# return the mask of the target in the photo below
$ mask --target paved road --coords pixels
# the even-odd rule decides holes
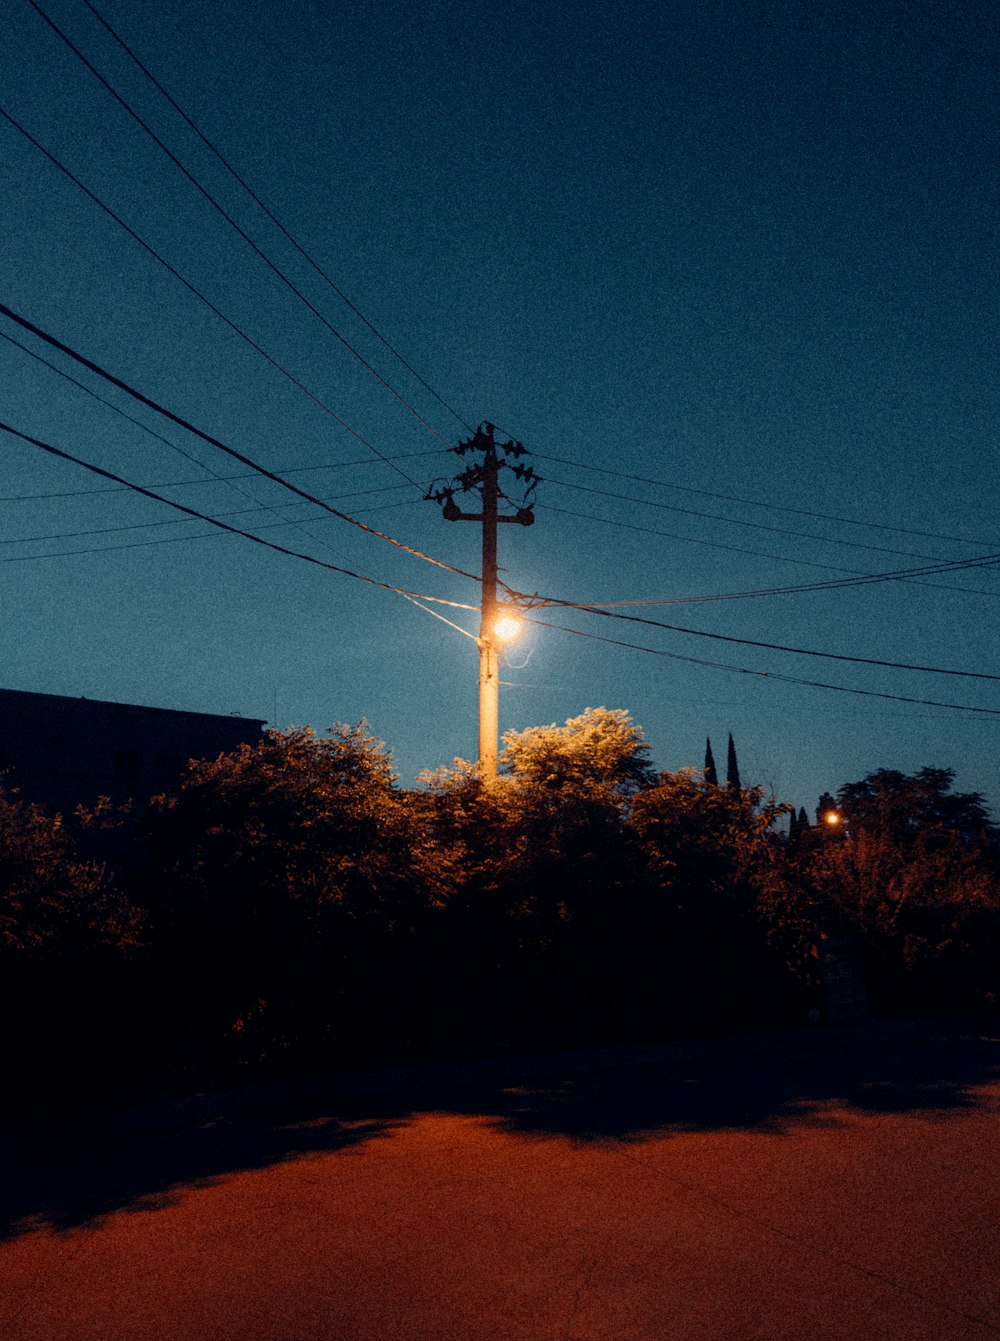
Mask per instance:
[[[258,1092],[228,1102],[134,1115],[104,1131],[79,1132],[76,1148],[19,1156],[2,1201],[7,1235],[0,1244],[0,1335],[7,1341],[537,1341],[979,1341],[1000,1332],[1000,1044],[970,1029],[894,1026],[696,1046],[625,1050],[367,1078],[355,1091]]]

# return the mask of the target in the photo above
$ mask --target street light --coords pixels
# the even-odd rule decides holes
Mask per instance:
[[[518,637],[522,631],[523,627],[521,620],[514,614],[510,612],[501,611],[493,625],[493,635],[499,642],[504,643],[512,641]]]

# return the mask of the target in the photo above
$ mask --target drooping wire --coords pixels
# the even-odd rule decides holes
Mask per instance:
[[[682,543],[726,551],[798,566],[805,566],[823,571],[846,573],[853,575],[867,576],[864,571],[836,565],[825,564],[810,560],[765,552],[740,546],[730,545],[723,542],[685,536],[655,528],[621,520],[559,507],[547,501],[539,505],[544,511],[605,524],[625,529],[675,540]],[[915,585],[994,598],[1000,597],[1000,592],[957,585],[911,579],[905,579]]]
[[[437,611],[423,605],[422,602],[411,595],[404,594],[408,600],[426,613],[438,619],[468,638],[474,641],[478,641],[477,636],[441,614]]]
[[[752,529],[829,544],[904,557],[934,560],[936,556],[875,545],[769,525],[763,523],[713,514],[693,509],[572,483],[546,476],[546,483],[558,487],[601,496],[618,501],[625,501],[670,512]],[[984,544],[989,542],[962,542]]]
[[[2,338],[65,379],[80,390],[97,400],[103,405],[121,415],[134,425],[206,472],[209,478],[223,484],[237,494],[252,501],[261,509],[272,513],[277,517],[282,516],[276,505],[264,502],[237,481],[241,478],[250,479],[254,476],[245,475],[234,480],[223,476],[184,448],[144,424],[139,420],[97,393],[53,363],[5,332],[0,332]],[[303,520],[297,520],[295,524],[307,535],[332,553],[343,556],[329,545],[325,539],[317,536],[307,529]],[[405,487],[401,485],[392,488]]]
[[[283,517],[278,505],[264,502],[237,481],[255,478],[246,474],[234,477],[222,475],[177,444],[149,427],[110,400],[102,396],[55,364],[10,335],[0,330],[1,337],[60,376],[107,408],[122,416],[129,422],[206,471],[211,479],[224,484],[242,497],[248,498],[258,506],[254,509],[267,511],[280,518],[283,526],[292,525],[329,552],[340,557],[345,557],[340,551],[330,545],[326,537],[317,535],[307,524],[307,518],[290,519]],[[396,490],[408,486],[400,484],[369,490],[363,490],[337,497],[355,497]],[[131,529],[127,528],[104,528],[95,531],[72,533],[68,536],[57,535],[32,538],[36,540],[74,538],[84,535],[106,533],[110,529]],[[24,542],[3,540],[3,544]],[[209,482],[205,478],[197,483]],[[177,523],[156,523],[160,525]]]
[[[0,338],[12,345],[59,376],[90,397],[122,417],[146,434],[163,443],[173,450],[187,457],[187,453],[175,443],[94,390],[42,355],[6,332],[0,331]],[[89,495],[121,491],[117,489],[81,490],[19,495],[0,495],[0,502],[24,501]],[[282,469],[279,473],[287,475],[345,468],[371,464],[366,458],[348,461],[317,464]],[[212,472],[210,467],[193,457],[188,457],[209,473],[212,479],[227,483],[237,480],[253,478],[251,474],[223,475]],[[405,460],[439,455],[439,449],[431,448],[416,452],[406,453],[394,459]],[[159,487],[177,487],[207,483],[205,479],[169,481]],[[396,489],[404,486],[388,486]]]
[[[361,529],[426,562],[478,582],[481,578],[430,556],[380,531],[337,509],[217,439],[153,400],[17,313],[1,302],[0,313],[97,375],[148,407],[267,478],[307,501],[315,504],[327,512]]]
[[[380,383],[436,438],[447,446],[451,445],[343,335],[265,253],[239,224],[181,162],[149,126],[35,0],[27,0],[30,5],[90,72],[207,201],[277,277],[376,380]]]
[[[469,432],[476,431],[411,364],[346,294],[274,213],[190,116],[106,19],[89,0],[83,0],[86,6],[109,34],[181,117],[188,126],[286,239],[338,297],[359,319],[412,376]]]
[[[0,115],[152,257],[228,327],[319,408],[410,484],[418,487],[412,478],[277,360],[184,276],[88,187],[5,109],[0,106]]]
[[[859,520],[813,510],[800,508],[736,496],[674,483],[663,480],[592,465],[560,456],[534,451],[533,455],[539,459],[552,461],[601,474],[699,496],[791,514],[866,528],[966,544],[988,545],[996,542],[966,538],[912,528]]]
[[[57,540],[118,533],[185,524],[181,519],[140,522],[117,526],[92,528],[71,532],[52,533],[27,537],[0,538],[0,546],[47,542]],[[308,519],[281,516],[280,508],[303,507],[305,503],[292,503],[276,505],[266,505],[248,495],[258,506],[222,512],[212,513],[212,517],[221,518],[252,515],[263,511],[280,519],[275,524],[280,527],[299,526]],[[354,491],[349,494],[336,496],[347,498],[379,494],[404,487],[397,485],[366,490]],[[115,492],[129,492],[128,488],[119,488]]]
[[[944,561],[923,567],[865,574],[847,578],[769,588],[690,596],[635,599],[631,600],[574,602],[573,607],[587,610],[713,602],[841,589],[890,581],[901,581],[929,573],[964,571],[968,569],[993,567],[1000,564],[1000,553],[963,560]]]
[[[925,699],[871,690],[865,690],[792,676],[782,673],[756,670],[684,655],[663,649],[649,647],[611,638],[543,620],[522,613],[521,618],[541,626],[611,645],[727,672],[843,693],[965,712],[1000,716],[1000,709],[992,709]]]
[[[521,592],[518,599],[528,602],[535,608],[543,606],[555,606],[613,619],[659,628],[675,633],[772,651],[871,666],[990,681],[1000,681],[1000,675],[870,658],[779,644],[677,626],[643,616],[626,614],[620,611],[542,596],[529,597]],[[1000,562],[1000,554],[992,557],[992,562]]]
[[[193,535],[164,537],[118,544],[94,546],[36,554],[0,556],[0,564],[19,563],[95,554],[99,555],[123,550],[161,545],[192,543],[202,540],[219,538],[221,532],[214,530]],[[276,522],[257,526],[257,532],[296,524],[293,522]],[[366,515],[395,506],[414,506],[414,500],[407,500],[403,503],[386,505],[378,508],[365,510]],[[441,603],[452,605],[458,608],[479,609],[459,602],[443,601],[434,597]],[[161,525],[166,523],[147,523],[146,526]],[[46,539],[61,538],[51,536]]]
[[[0,429],[34,446],[45,453],[70,462],[101,477],[125,486],[140,495],[164,504],[193,518],[206,522],[222,531],[247,539],[288,557],[292,557],[410,599],[414,597],[430,602],[473,611],[479,607],[416,592],[390,584],[277,544],[251,532],[245,531],[217,518],[170,499],[165,496],[24,432],[0,420]]]

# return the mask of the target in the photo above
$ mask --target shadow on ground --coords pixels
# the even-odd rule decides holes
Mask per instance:
[[[69,1231],[122,1209],[147,1210],[169,1205],[182,1189],[218,1181],[228,1175],[306,1156],[342,1150],[388,1136],[396,1126],[423,1112],[438,1111],[489,1118],[511,1133],[588,1141],[639,1141],[674,1131],[765,1130],[781,1134],[806,1124],[829,1122],[831,1105],[863,1114],[929,1112],[945,1120],[982,1105],[981,1087],[1000,1081],[1000,1040],[970,1027],[925,1023],[872,1026],[643,1048],[627,1048],[389,1071],[340,1080],[198,1097],[185,1102],[101,1120],[78,1121],[8,1138],[0,1205],[0,1236],[10,1238],[45,1227]]]

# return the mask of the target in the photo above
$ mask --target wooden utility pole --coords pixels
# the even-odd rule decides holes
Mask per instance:
[[[499,502],[504,496],[498,483],[501,470],[509,469],[525,484],[529,495],[539,479],[531,467],[519,464],[511,466],[508,459],[523,456],[526,451],[522,443],[511,441],[497,445],[494,425],[484,422],[471,438],[451,449],[455,454],[482,453],[482,461],[468,467],[452,482],[429,492],[427,498],[443,504],[443,517],[449,521],[471,521],[482,523],[482,567],[481,618],[478,640],[479,658],[479,774],[483,783],[493,783],[497,776],[498,736],[499,646],[503,641],[497,631],[497,622],[501,609],[497,600],[497,526],[501,523],[534,524],[532,505],[524,501],[513,514],[500,513]],[[455,503],[454,496],[459,491],[480,493],[481,511],[465,512]]]

